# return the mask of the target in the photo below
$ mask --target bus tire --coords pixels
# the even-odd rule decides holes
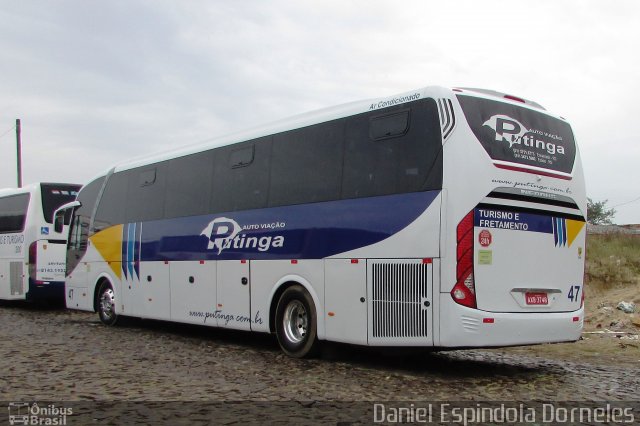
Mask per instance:
[[[115,294],[112,286],[110,282],[105,280],[99,287],[97,306],[99,317],[102,323],[109,326],[113,326],[118,322],[119,316],[115,311]]]
[[[293,285],[285,290],[280,297],[276,310],[276,333],[279,344],[284,353],[292,357],[298,358],[302,358],[314,356],[317,352],[319,345],[317,337],[317,314],[313,300],[307,291],[301,285]]]

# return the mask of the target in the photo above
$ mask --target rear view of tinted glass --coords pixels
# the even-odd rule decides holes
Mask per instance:
[[[572,173],[576,152],[573,134],[569,124],[561,120],[531,109],[507,103],[469,96],[458,95],[458,99],[461,105],[468,123],[476,137],[493,160],[503,161],[538,167],[565,173]]]
[[[41,184],[42,198],[42,203],[44,219],[48,223],[52,223],[53,219],[53,214],[56,209],[61,206],[76,199],[80,186],[81,185],[50,184]]]
[[[0,233],[15,233],[24,231],[26,215],[30,197],[30,194],[20,194],[4,198],[0,198]]]

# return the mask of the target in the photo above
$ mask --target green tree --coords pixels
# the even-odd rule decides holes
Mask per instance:
[[[616,213],[616,210],[613,208],[607,208],[606,203],[607,205],[608,200],[598,202],[594,202],[592,199],[588,198],[587,213],[587,222],[592,224],[599,225],[607,225],[612,224],[612,220]]]

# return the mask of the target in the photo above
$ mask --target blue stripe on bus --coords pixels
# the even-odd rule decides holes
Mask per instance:
[[[391,236],[404,228],[426,211],[441,191],[426,191],[422,192],[280,207],[144,222],[144,228],[141,236],[140,261],[189,260],[281,259],[319,259],[377,243]],[[416,235],[415,239],[429,237]]]
[[[126,260],[127,260],[126,256],[128,243],[127,237],[128,233],[128,225],[127,227],[126,225],[122,227],[122,247],[121,266],[122,272],[125,279],[127,279],[127,264]]]
[[[136,223],[128,224],[128,236],[127,259],[127,266],[129,275],[132,279],[134,275],[133,266],[134,255],[135,239],[135,233]]]
[[[133,268],[135,273],[138,280],[140,279],[139,261],[140,257],[140,247],[142,228],[142,224],[141,222],[139,227],[138,225],[135,236],[134,249],[133,264]]]

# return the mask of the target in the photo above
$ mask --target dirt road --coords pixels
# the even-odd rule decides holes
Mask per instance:
[[[121,401],[161,402],[174,401],[209,402],[214,401],[298,401],[302,404],[342,401],[462,401],[484,400],[531,401],[637,401],[640,387],[639,362],[631,355],[618,364],[608,359],[598,362],[598,357],[559,359],[524,350],[473,350],[442,353],[413,353],[391,355],[365,349],[334,345],[325,349],[320,359],[308,360],[291,359],[281,353],[273,337],[152,321],[131,320],[124,326],[110,328],[102,325],[95,314],[55,309],[43,309],[24,304],[4,303],[0,305],[0,359],[2,374],[0,393],[2,401],[97,401],[107,405]]]

